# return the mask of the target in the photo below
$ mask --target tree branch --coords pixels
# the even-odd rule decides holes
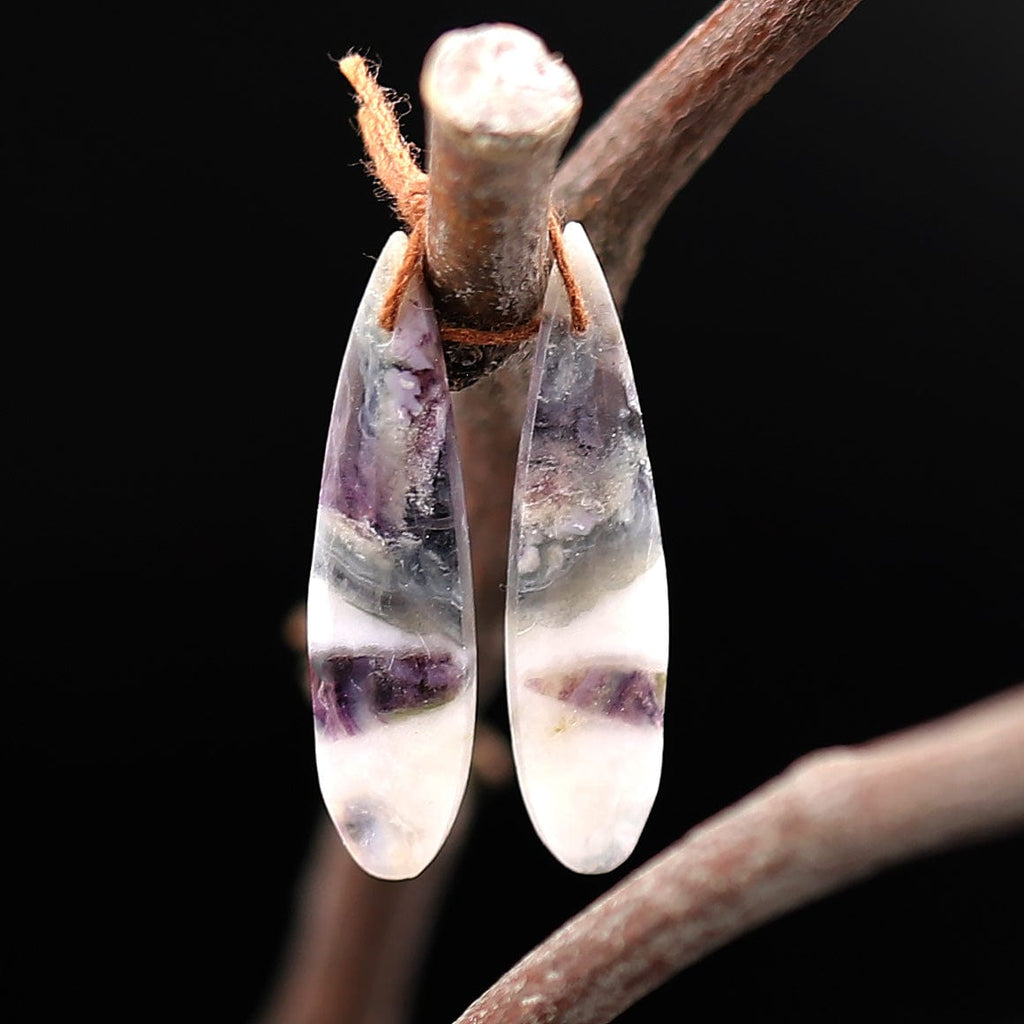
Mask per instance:
[[[259,1018],[261,1024],[362,1024],[406,1020],[417,967],[423,953],[429,925],[448,876],[447,860],[454,856],[454,846],[447,846],[442,860],[434,863],[412,886],[397,886],[366,875],[344,848],[332,823],[325,819],[319,826],[296,916],[302,925],[295,930],[287,958],[288,965],[270,1003]]]
[[[518,27],[498,24],[447,32],[428,52],[421,78],[421,93],[428,124],[429,183],[426,246],[427,274],[440,319],[482,330],[517,327],[534,319],[547,286],[547,218],[556,166],[578,116],[581,101],[577,82],[561,60],[551,55],[538,37]]]
[[[612,291],[620,308],[641,265],[646,244],[670,201],[715,150],[736,122],[850,13],[860,0],[724,0],[705,21],[698,24],[622,97],[573,152],[558,172],[555,183],[556,204],[568,219],[582,221],[600,258]]]
[[[674,974],[756,926],[904,860],[990,836],[1024,824],[1024,685],[951,716],[859,747],[822,750],[799,760],[784,774],[694,830],[555,933],[504,976],[459,1018],[456,1024],[606,1024]]]

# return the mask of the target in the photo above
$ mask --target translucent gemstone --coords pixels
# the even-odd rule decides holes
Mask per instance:
[[[506,622],[508,696],[515,760],[522,793],[536,831],[554,855],[570,869],[587,873],[607,872],[622,863],[634,849],[654,801],[660,780],[669,631],[666,572],[651,472],[633,376],[613,302],[599,264],[580,225],[569,224],[564,233],[567,254],[591,321],[583,335],[572,334],[566,290],[558,274],[551,275],[520,446],[513,511]]]
[[[407,290],[392,333],[379,326],[380,308],[408,242],[398,231],[386,245],[367,286],[345,351],[330,423],[317,518],[307,609],[310,670],[318,773],[325,804],[348,850],[367,872],[387,880],[414,877],[433,860],[454,822],[467,783],[475,718],[476,662],[467,525],[450,398],[438,331],[428,295],[418,276]]]

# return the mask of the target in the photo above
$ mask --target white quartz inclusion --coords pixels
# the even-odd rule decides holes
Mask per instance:
[[[566,626],[533,626],[520,631],[514,614],[510,615],[507,668],[514,754],[519,782],[532,823],[547,847],[566,866],[580,873],[606,873],[621,864],[634,850],[658,791],[663,749],[663,730],[660,723],[626,721],[535,691],[527,682],[541,671],[553,674],[573,671],[586,659],[601,661],[611,655],[656,672],[667,664],[669,628],[665,590],[665,565],[663,557],[627,589],[609,594],[594,607]]]
[[[553,273],[543,313],[550,332],[541,331],[519,454],[510,549],[506,627],[508,697],[514,756],[521,790],[536,832],[552,853],[569,868],[582,873],[603,873],[620,865],[634,850],[659,787],[663,746],[663,715],[669,639],[666,571],[645,439],[632,373],[615,310],[598,262],[581,227],[569,224],[564,233],[567,254],[590,317],[590,326],[581,336],[571,332],[568,303],[560,277]]]
[[[366,872],[388,881],[416,876],[432,861],[450,830],[459,807],[469,769],[475,721],[475,689],[468,685],[452,700],[436,708],[396,715],[361,732],[327,737],[314,729],[316,758],[321,791],[329,814],[352,857]],[[448,653],[467,675],[472,671],[472,657],[439,635],[409,633],[348,603],[322,579],[311,579],[307,605],[307,630],[311,640],[310,654],[314,658],[321,653],[314,638],[343,637],[363,654],[416,653],[417,648],[425,654]]]
[[[571,671],[585,661],[600,662],[615,658],[641,669],[664,672],[668,657],[669,633],[665,558],[660,555],[652,566],[625,588],[608,592],[593,607],[581,612],[569,621],[547,625],[541,622],[521,623],[517,609],[510,609],[508,621],[509,637],[507,656],[509,677],[524,681],[546,672]]]
[[[433,860],[451,828],[458,805],[452,795],[463,793],[469,758],[444,756],[448,752],[471,751],[475,708],[473,693],[468,689],[447,704],[369,727],[363,734],[329,739],[316,735],[316,761],[326,808],[351,855],[364,870],[379,878],[393,880],[415,877]]]

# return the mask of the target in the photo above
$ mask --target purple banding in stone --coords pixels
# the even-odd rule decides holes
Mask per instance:
[[[635,578],[648,566],[654,538],[660,538],[653,486],[642,421],[627,364],[620,359],[621,349],[610,335],[580,340],[560,318],[538,352],[542,372],[535,373],[536,406],[531,428],[521,441],[519,543],[516,585],[524,614],[541,613],[549,622],[558,622],[591,604],[594,598]]]
[[[321,735],[332,738],[342,733],[353,735],[363,731],[373,720],[382,721],[399,714],[423,711],[445,704],[457,696],[466,684],[465,671],[457,666],[449,654],[428,655],[418,653],[404,656],[387,654],[361,655],[337,654],[314,658],[310,666],[310,680],[314,717]]]
[[[408,513],[416,509],[419,518],[449,519],[450,508],[435,506],[438,476],[447,479],[450,405],[444,367],[429,307],[410,306],[386,345],[369,345],[359,353],[365,361],[362,366],[347,366],[341,386],[349,393],[336,403],[329,432],[319,504],[368,525],[382,538],[398,536],[407,528]]]
[[[643,439],[642,422],[638,411],[630,402],[630,393],[616,369],[604,365],[594,356],[582,359],[567,346],[551,350],[550,357],[554,364],[549,372],[549,380],[561,385],[563,391],[549,386],[538,402],[534,430],[552,439],[574,444],[598,456],[611,452],[627,439]]]
[[[458,534],[465,529],[451,405],[434,316],[421,281],[415,281],[403,303],[393,333],[382,330],[373,313],[359,324],[345,357],[329,430],[321,489],[313,575],[325,579],[337,595],[362,610],[411,632],[438,631],[461,642],[464,606]]]
[[[664,672],[619,668],[608,666],[592,666],[575,672],[528,680],[526,685],[537,692],[560,699],[575,707],[634,724],[662,724],[663,718],[666,676]]]

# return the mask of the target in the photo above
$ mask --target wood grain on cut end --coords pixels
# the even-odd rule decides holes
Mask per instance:
[[[445,33],[427,54],[421,78],[421,95],[435,117],[443,121],[447,130],[461,134],[465,145],[472,149],[509,148],[534,148],[540,140],[565,136],[575,123],[580,105],[580,94],[574,76],[560,58],[549,53],[539,37],[514,25],[490,24]]]

